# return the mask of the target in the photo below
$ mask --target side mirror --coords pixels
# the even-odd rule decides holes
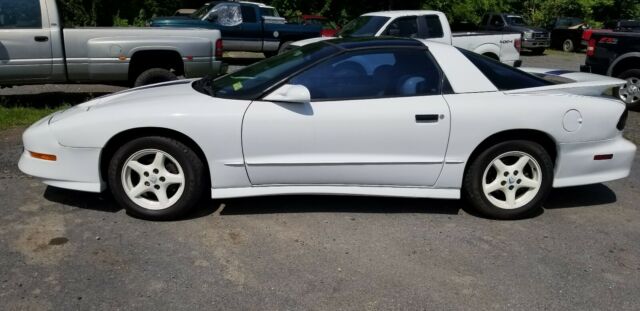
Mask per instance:
[[[285,84],[264,98],[265,101],[281,102],[296,103],[309,103],[311,100],[311,95],[309,90],[303,85],[299,85]]]

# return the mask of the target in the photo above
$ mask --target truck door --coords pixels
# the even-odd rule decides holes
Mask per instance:
[[[52,72],[52,49],[46,9],[41,6],[40,0],[0,0],[0,82],[14,82],[40,80],[45,80],[49,78]]]

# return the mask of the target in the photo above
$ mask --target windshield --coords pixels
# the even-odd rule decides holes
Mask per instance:
[[[343,37],[361,37],[374,36],[390,18],[389,17],[373,16],[361,16],[354,20],[353,20],[346,25],[338,35],[338,36]]]
[[[280,55],[269,58],[233,73],[223,76],[212,81],[211,78],[205,78],[195,82],[193,86],[197,91],[210,95],[223,98],[240,99],[249,99],[253,100],[258,98],[271,87],[283,80],[293,73],[306,67],[339,51],[337,47],[324,42],[314,43]]]
[[[508,16],[507,19],[508,24],[511,25],[521,26],[525,26],[526,24],[522,16]]]
[[[197,10],[192,14],[191,15],[192,18],[198,19],[202,19],[206,16],[209,11],[211,7],[211,5],[212,4],[208,3],[204,5],[204,6]]]

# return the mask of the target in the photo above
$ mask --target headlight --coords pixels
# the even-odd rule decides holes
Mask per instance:
[[[525,32],[524,35],[524,39],[531,39],[533,35],[533,33],[531,32]]]

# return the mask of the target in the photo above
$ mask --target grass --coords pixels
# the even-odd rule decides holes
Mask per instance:
[[[23,107],[6,107],[0,106],[0,130],[4,130],[15,127],[26,126],[31,124],[52,113],[69,107],[69,105],[62,105],[55,108],[43,107],[45,108]]]

